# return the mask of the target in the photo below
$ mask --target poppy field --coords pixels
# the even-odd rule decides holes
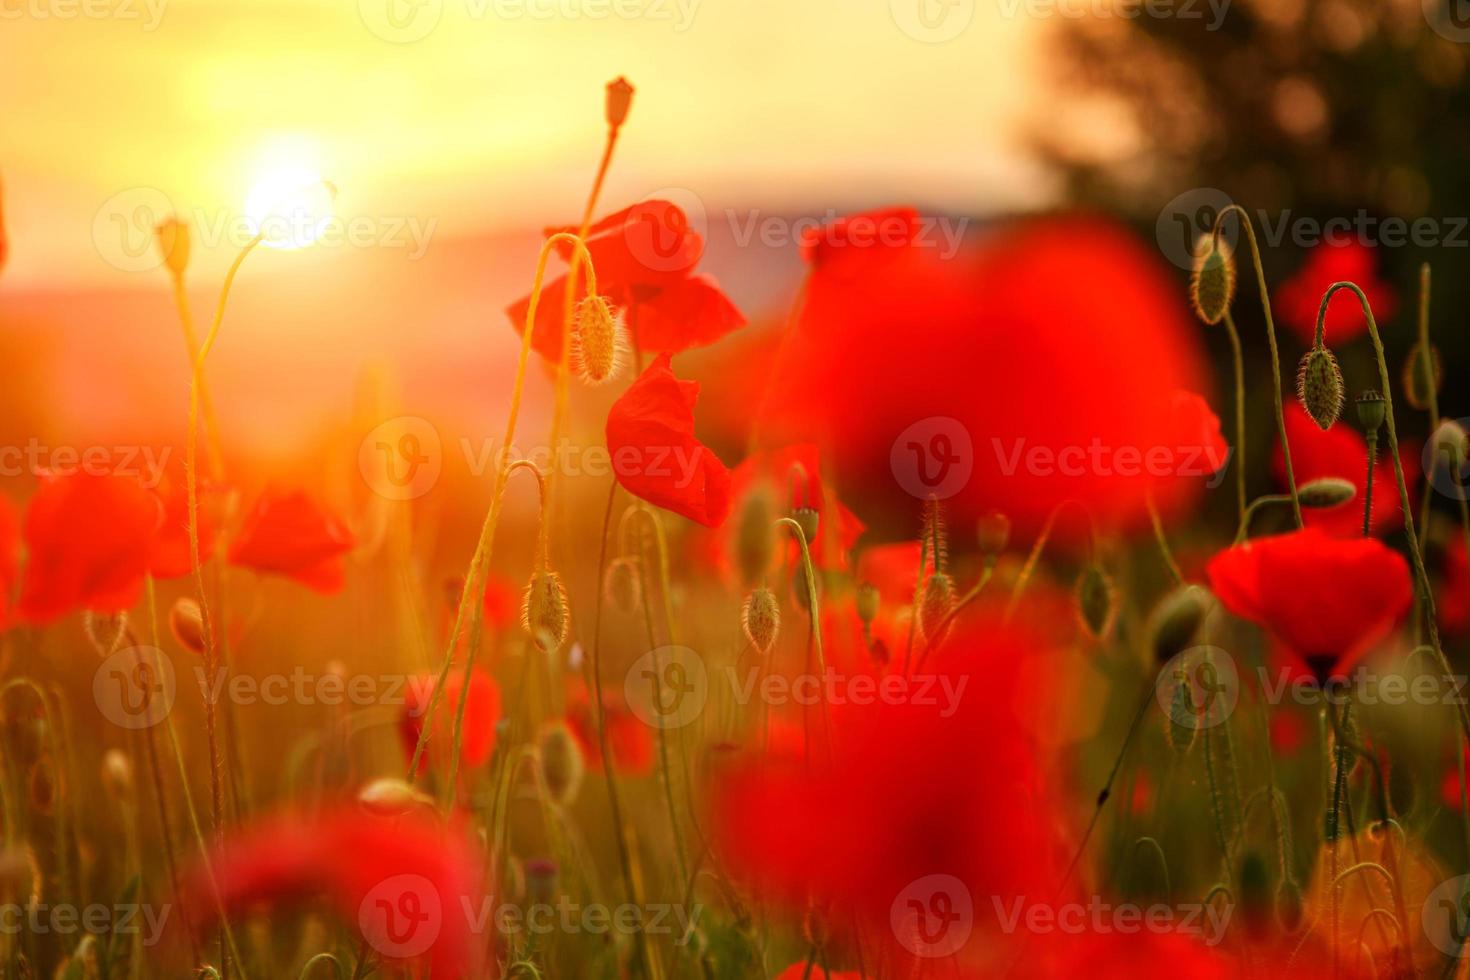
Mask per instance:
[[[459,978],[882,980],[1470,977],[1470,434],[1456,378],[1466,356],[1454,219],[1440,216],[1433,246],[1396,248],[1391,217],[1301,241],[1308,190],[1251,170],[1230,193],[1182,183],[1138,214],[1096,195],[974,220],[892,194],[886,203],[721,223],[674,161],[659,159],[666,192],[630,195],[619,166],[650,167],[642,113],[665,113],[679,92],[643,81],[632,58],[622,74],[558,107],[597,153],[552,175],[560,196],[528,233],[497,242],[493,274],[463,251],[432,267],[406,319],[382,265],[345,289],[329,263],[280,279],[340,231],[353,190],[309,169],[287,169],[256,185],[235,233],[186,208],[99,213],[90,232],[105,261],[130,276],[126,335],[48,333],[115,300],[7,283],[33,243],[45,182],[6,180],[0,219],[0,360],[13,360],[0,430],[0,980],[455,980]],[[1456,93],[1460,54],[1443,21],[1413,12],[1382,37],[1436,45],[1421,78]],[[371,320],[377,304],[404,346],[315,340],[299,323]],[[1274,92],[1283,131],[1309,134],[1316,103],[1289,85]],[[379,250],[400,229],[431,254],[433,226],[374,225]],[[363,17],[378,40],[409,44],[406,22]],[[1332,59],[1373,45],[1333,21]],[[1417,189],[1404,162],[1363,184]],[[909,21],[896,20],[918,42],[944,44],[930,20]],[[1321,181],[1336,192],[1353,167],[1334,156]],[[750,262],[764,242],[790,264]]]

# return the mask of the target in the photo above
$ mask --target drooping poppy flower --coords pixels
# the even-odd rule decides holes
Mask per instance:
[[[1059,503],[1084,500],[1101,526],[1146,530],[1149,494],[1167,517],[1200,493],[1206,480],[1179,477],[1212,473],[1206,450],[1219,447],[1176,413],[1176,390],[1206,391],[1203,357],[1180,290],[1157,260],[1124,231],[1097,218],[1059,218],[1006,226],[969,245],[944,241],[932,230],[866,247],[835,247],[819,234],[808,252],[813,261],[797,321],[775,366],[761,429],[770,439],[815,439],[829,449],[841,485],[862,487],[876,523],[880,510],[910,520],[917,501],[939,495],[956,522],[969,522],[992,508],[1010,516],[1019,535],[1033,534]],[[828,227],[845,234],[858,215]]]
[[[79,470],[60,475],[42,476],[38,490],[27,507],[22,532],[27,554],[22,592],[16,610],[19,620],[35,624],[48,623],[71,611],[119,612],[130,608],[140,599],[162,513],[159,499],[135,478],[116,474],[96,474]]]
[[[1284,420],[1292,456],[1293,472],[1298,486],[1315,479],[1334,477],[1349,481],[1357,489],[1353,500],[1333,508],[1303,508],[1303,518],[1307,526],[1319,528],[1331,535],[1341,537],[1361,536],[1367,464],[1366,440],[1355,428],[1341,422],[1323,431],[1299,403],[1286,406]],[[1404,525],[1393,461],[1384,440],[1380,439],[1378,458],[1375,464],[1371,527],[1374,534],[1383,535],[1397,530]],[[1409,447],[1400,445],[1404,476],[1412,501],[1419,472],[1414,451]],[[1285,487],[1284,456],[1278,441],[1274,454],[1274,469],[1280,484]]]
[[[483,671],[472,671],[461,733],[461,772],[480,766],[490,760],[496,741],[496,726],[501,714],[501,691],[496,681]],[[464,686],[463,670],[452,666],[443,695],[435,712],[429,737],[419,764],[420,773],[426,772],[431,765],[448,765],[452,752],[452,740]],[[411,761],[422,732],[437,678],[432,675],[422,675],[409,680],[399,724],[399,731],[406,758]]]
[[[652,730],[630,710],[622,696],[609,691],[604,693],[603,704],[610,750],[618,772],[643,777],[651,772],[654,764],[654,742]],[[565,721],[581,749],[587,764],[594,771],[602,771],[604,762],[596,726],[596,706],[586,688],[578,685],[568,696]]]
[[[283,575],[323,594],[333,594],[341,590],[344,580],[344,556],[355,544],[355,537],[339,520],[324,510],[303,491],[281,491],[272,489],[263,493],[248,514],[238,535],[231,544],[228,559],[231,564],[252,568],[259,572]]]
[[[693,229],[685,212],[669,201],[650,199],[602,219],[590,228],[586,246],[597,278],[598,291],[623,313],[633,345],[645,352],[673,353],[712,342],[744,324],[745,319],[710,277],[693,273],[705,246],[701,235]],[[532,339],[534,349],[552,362],[560,359],[566,282],[564,275],[546,284],[539,299]],[[530,296],[526,296],[507,309],[511,325],[518,335],[524,328]],[[577,233],[577,227],[547,228],[547,236],[560,232]],[[561,257],[570,260],[573,251],[564,243],[557,244]],[[580,275],[576,299],[585,297],[585,275]]]
[[[220,892],[217,905],[207,867],[192,873],[186,893],[192,896],[190,917],[196,929],[212,928],[219,904],[231,917],[265,905],[291,905],[324,898],[343,922],[360,935],[371,952],[393,966],[424,966],[437,978],[481,976],[484,939],[476,930],[486,899],[481,877],[484,860],[468,836],[421,815],[375,816],[358,807],[339,805],[318,814],[290,813],[262,819],[235,832],[212,857],[213,876]]]
[[[1256,539],[1223,550],[1210,561],[1207,571],[1211,587],[1229,611],[1266,629],[1307,666],[1321,683],[1351,669],[1355,662],[1393,629],[1412,601],[1410,570],[1404,558],[1375,538],[1336,539],[1313,527],[1289,533]]]
[[[1273,293],[1273,305],[1281,322],[1295,332],[1306,346],[1314,343],[1316,324],[1322,298],[1332,283],[1351,280],[1363,290],[1380,325],[1391,319],[1397,308],[1397,295],[1391,284],[1378,278],[1376,256],[1372,248],[1357,240],[1339,242],[1323,241],[1310,251],[1301,269],[1291,278],[1281,283]],[[1359,336],[1366,330],[1367,324],[1356,296],[1347,291],[1340,291],[1331,300],[1324,322],[1325,340],[1332,345],[1341,345]]]
[[[159,579],[177,578],[193,572],[192,551],[189,540],[188,525],[189,514],[187,488],[183,474],[165,476],[156,489],[162,505],[162,521],[154,538],[149,565],[150,574]],[[214,540],[214,529],[208,518],[205,494],[207,489],[200,486],[198,541],[201,561],[208,561],[213,552]]]
[[[20,522],[17,510],[9,498],[0,496],[0,631],[7,629],[10,623],[13,589],[19,573],[18,559]]]
[[[628,493],[708,527],[717,527],[727,518],[730,508],[730,472],[709,447],[704,446],[694,435],[694,409],[700,385],[696,382],[679,380],[672,371],[669,354],[661,354],[610,408],[606,423],[606,441],[615,477]]]

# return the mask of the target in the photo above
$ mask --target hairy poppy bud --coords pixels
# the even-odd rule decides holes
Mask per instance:
[[[576,306],[572,337],[572,365],[580,380],[591,386],[599,385],[615,377],[621,368],[627,348],[621,312],[614,312],[605,297],[589,295]]]
[[[167,268],[175,275],[182,275],[187,267],[190,258],[191,244],[190,226],[173,216],[160,222],[155,228],[155,237]]]
[[[790,516],[800,527],[805,540],[810,548],[813,543],[819,527],[819,513],[815,508],[805,506],[796,508],[791,512]]]
[[[737,533],[735,537],[736,559],[744,584],[753,585],[761,580],[771,566],[775,548],[775,533],[770,499],[765,492],[756,492],[749,495],[740,514]]]
[[[1356,408],[1359,421],[1364,429],[1370,436],[1375,435],[1386,419],[1386,400],[1382,393],[1370,388],[1365,390],[1358,395],[1356,402]]]
[[[614,560],[608,567],[604,585],[605,595],[610,604],[624,614],[631,614],[639,608],[642,597],[642,587],[638,568],[635,559],[624,557]]]
[[[1304,407],[1321,429],[1329,430],[1341,413],[1344,400],[1344,381],[1335,355],[1327,347],[1315,346],[1302,359],[1299,366],[1297,384],[1299,397]]]
[[[956,598],[953,580],[947,573],[939,572],[930,576],[925,585],[919,610],[920,620],[919,625],[929,642],[934,643],[941,641],[943,633],[947,632],[947,626],[943,625],[955,606]]]
[[[977,523],[977,540],[981,553],[988,558],[994,558],[1004,552],[1009,543],[1012,525],[1010,519],[1000,512],[992,511],[982,516]]]
[[[881,596],[876,586],[869,582],[864,582],[858,588],[856,596],[856,611],[865,628],[869,627],[879,611]]]
[[[764,656],[769,652],[779,634],[780,618],[779,605],[773,591],[762,587],[754,590],[748,595],[742,609],[742,628],[747,638],[757,652]]]
[[[605,114],[609,127],[619,128],[627,118],[635,89],[624,77],[620,76],[607,84],[606,89]]]
[[[1403,387],[1405,399],[1416,410],[1426,410],[1443,385],[1443,368],[1438,348],[1431,343],[1427,348],[1417,340],[1411,347],[1403,368]]]
[[[1083,624],[1094,638],[1101,638],[1110,628],[1114,610],[1114,587],[1100,567],[1094,564],[1089,566],[1078,581],[1076,599]]]
[[[101,613],[86,611],[83,617],[83,629],[99,656],[106,657],[114,652],[123,638],[127,625],[127,616],[125,612],[109,613]]]
[[[1210,593],[1199,585],[1185,585],[1176,589],[1163,598],[1151,616],[1149,632],[1155,658],[1158,663],[1167,662],[1190,646],[1208,610]]]
[[[117,802],[123,802],[131,799],[134,781],[132,764],[126,753],[114,748],[107,751],[102,757],[101,774],[102,783],[110,797]]]
[[[1327,508],[1339,506],[1353,499],[1356,494],[1356,487],[1351,481],[1337,477],[1324,477],[1302,483],[1298,489],[1299,502],[1304,506],[1314,508]]]
[[[1190,287],[1190,298],[1196,313],[1202,321],[1211,325],[1218,324],[1228,311],[1234,297],[1236,278],[1234,263],[1231,256],[1212,242],[1207,249],[1196,256]]]
[[[401,779],[388,777],[375,780],[369,783],[360,790],[357,797],[359,804],[367,811],[379,816],[392,817],[401,816],[420,806],[433,807],[433,799]]]
[[[1470,453],[1470,435],[1455,419],[1444,419],[1431,437],[1436,455],[1441,458],[1448,457],[1448,463],[1456,469],[1463,467]]]
[[[558,649],[566,639],[568,628],[568,613],[566,592],[557,574],[548,569],[533,574],[526,588],[522,613],[522,624],[541,648],[547,652]]]
[[[559,719],[546,724],[541,730],[538,740],[540,764],[547,789],[552,799],[560,805],[567,805],[575,799],[585,773],[585,761],[580,747],[567,724]]]
[[[197,600],[189,597],[179,597],[169,611],[169,628],[176,641],[185,649],[197,655],[202,655],[206,647],[202,612]]]

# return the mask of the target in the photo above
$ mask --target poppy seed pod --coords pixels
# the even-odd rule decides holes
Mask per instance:
[[[565,721],[555,720],[544,725],[538,737],[540,766],[550,796],[556,803],[565,806],[575,799],[585,773],[585,761],[580,747]]]
[[[809,547],[812,545],[819,528],[819,513],[815,508],[803,506],[796,508],[791,512],[790,516],[800,527],[805,540]]]
[[[764,656],[770,651],[779,634],[780,618],[779,605],[773,592],[766,588],[762,587],[754,590],[748,595],[742,608],[742,628],[747,638],[757,652]]]
[[[1366,433],[1370,436],[1375,435],[1386,419],[1386,400],[1382,393],[1370,388],[1365,390],[1359,394],[1356,400],[1356,409],[1359,421]]]
[[[639,573],[635,559],[624,557],[614,560],[608,567],[604,584],[604,591],[608,602],[623,614],[631,614],[639,608],[642,598],[642,587]]]
[[[434,800],[402,779],[389,777],[377,779],[369,783],[360,790],[357,797],[358,803],[367,811],[376,815],[388,817],[402,816],[418,807],[433,807]]]
[[[155,237],[161,254],[168,269],[175,275],[182,275],[187,267],[190,258],[191,246],[190,226],[173,216],[160,222],[155,228]]]
[[[770,500],[764,492],[756,492],[749,495],[740,514],[737,534],[735,538],[736,561],[744,584],[752,585],[760,581],[770,567],[775,551],[775,534]]]
[[[1341,414],[1344,400],[1344,381],[1335,355],[1325,346],[1314,346],[1300,361],[1297,381],[1298,395],[1304,407],[1321,429],[1328,430]]]
[[[1171,592],[1161,600],[1150,618],[1149,634],[1156,662],[1165,663],[1190,646],[1209,608],[1210,592],[1199,585],[1184,585]]]
[[[1236,275],[1232,257],[1212,242],[1207,249],[1196,256],[1190,284],[1190,299],[1196,313],[1203,322],[1210,325],[1218,324],[1226,314],[1234,298]]]
[[[919,611],[921,628],[925,637],[931,642],[938,642],[942,637],[942,633],[947,631],[946,620],[955,607],[956,599],[953,580],[947,573],[939,572],[930,576],[925,585]]]
[[[169,628],[176,641],[185,649],[197,655],[202,655],[205,649],[205,639],[201,608],[195,599],[188,597],[179,597],[169,611]]]
[[[100,657],[107,657],[114,652],[123,638],[127,624],[127,616],[125,612],[105,613],[86,611],[83,616],[83,628],[89,640]]]
[[[1093,563],[1078,580],[1076,597],[1078,609],[1084,626],[1094,638],[1102,638],[1110,628],[1114,611],[1114,587],[1100,567]]]
[[[1012,526],[1009,518],[1000,512],[992,511],[982,516],[977,523],[977,540],[981,553],[988,558],[995,558],[1004,552],[1009,543]]]
[[[864,582],[859,586],[856,596],[856,611],[865,628],[870,626],[879,611],[881,596],[876,586],[869,582]]]
[[[1417,340],[1411,347],[1404,364],[1402,382],[1405,399],[1416,410],[1426,410],[1443,385],[1443,366],[1437,346],[1431,344],[1426,348]],[[1426,378],[1426,357],[1428,362],[1428,377]]]
[[[572,337],[572,365],[579,379],[590,386],[603,384],[617,375],[624,361],[627,348],[621,312],[615,312],[604,296],[588,296],[576,306]]]
[[[618,128],[625,122],[631,106],[632,99],[635,89],[624,77],[620,76],[606,85],[605,115],[608,125],[613,128]]]
[[[1298,491],[1298,497],[1303,506],[1317,509],[1336,507],[1351,501],[1356,495],[1356,486],[1346,479],[1335,477],[1323,477],[1300,484]]]
[[[1456,419],[1444,419],[1432,435],[1432,442],[1437,456],[1442,459],[1448,457],[1449,464],[1457,469],[1464,466],[1470,454],[1470,436]]]
[[[548,569],[533,574],[526,588],[522,613],[522,624],[540,647],[547,652],[558,649],[566,639],[568,628],[568,613],[566,592],[557,574]]]

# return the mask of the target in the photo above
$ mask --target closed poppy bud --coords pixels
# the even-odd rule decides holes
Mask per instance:
[[[190,258],[191,244],[190,226],[173,216],[159,223],[155,229],[155,236],[166,266],[174,275],[182,275],[187,267]]]
[[[543,727],[538,738],[540,764],[548,792],[553,800],[560,805],[567,805],[575,799],[585,773],[585,761],[580,747],[566,722],[556,719]]]
[[[1356,494],[1356,487],[1351,481],[1336,477],[1322,477],[1302,484],[1298,490],[1299,502],[1304,506],[1314,508],[1327,508],[1339,506],[1353,499]]]
[[[618,128],[624,123],[630,110],[631,102],[635,89],[624,77],[620,76],[607,84],[606,90],[605,114],[609,127]]]
[[[624,614],[630,614],[638,609],[642,596],[642,587],[635,559],[623,557],[615,560],[608,566],[604,585],[605,595],[610,604]]]
[[[757,652],[764,655],[769,652],[779,634],[780,618],[779,605],[773,592],[766,588],[762,587],[754,590],[749,594],[742,608],[742,628],[747,638]]]
[[[590,386],[600,385],[616,376],[622,365],[627,348],[621,314],[613,311],[605,297],[590,296],[583,299],[576,307],[572,339],[572,364],[579,378]]]
[[[1426,410],[1443,385],[1443,368],[1438,348],[1431,343],[1427,348],[1417,341],[1411,347],[1403,369],[1403,386],[1405,398],[1410,405],[1417,410]]]
[[[1386,419],[1386,400],[1383,394],[1374,389],[1367,389],[1359,394],[1356,401],[1356,408],[1359,421],[1367,434],[1375,435]]]
[[[1010,519],[1004,514],[993,511],[982,516],[977,525],[977,539],[981,553],[990,559],[1002,554],[1008,545],[1012,527]]]
[[[736,558],[743,582],[748,585],[758,582],[770,567],[774,553],[775,535],[772,525],[772,513],[769,499],[765,493],[757,492],[749,495],[741,511],[737,534],[735,538]]]
[[[1205,251],[1196,256],[1190,287],[1190,298],[1196,313],[1205,324],[1218,324],[1228,311],[1234,297],[1236,278],[1233,260],[1227,253],[1212,242]]]
[[[1304,407],[1321,429],[1328,430],[1341,414],[1344,399],[1344,381],[1335,355],[1327,347],[1315,346],[1300,361],[1297,383],[1299,397]]]
[[[811,546],[818,531],[819,525],[819,513],[816,509],[809,507],[798,507],[793,510],[790,516],[801,528],[806,543]]]
[[[171,633],[180,646],[193,653],[202,655],[205,649],[205,636],[201,609],[197,600],[187,597],[182,597],[176,600],[169,613],[169,625]]]
[[[418,790],[404,780],[396,778],[380,778],[369,783],[360,790],[357,797],[359,803],[365,810],[376,815],[388,817],[401,816],[420,806],[432,807],[434,802],[432,798]]]
[[[1270,890],[1267,864],[1263,856],[1257,851],[1250,851],[1242,858],[1238,877],[1240,904],[1246,931],[1257,940],[1264,938],[1270,930],[1274,904]]]
[[[533,574],[526,588],[522,612],[522,624],[541,648],[547,652],[558,649],[565,640],[568,630],[568,613],[566,592],[557,574],[548,569]]]
[[[1458,469],[1463,466],[1470,455],[1470,436],[1457,420],[1451,419],[1444,419],[1432,436],[1436,454],[1442,458],[1448,456],[1449,464]]]
[[[942,638],[941,633],[947,631],[944,625],[954,608],[956,600],[953,580],[948,574],[941,572],[930,576],[925,585],[920,606],[920,626],[926,638],[931,642],[937,642]]]
[[[865,628],[870,626],[879,609],[880,603],[880,593],[876,586],[868,582],[864,582],[858,588],[856,598],[856,611]]]
[[[89,640],[98,654],[103,657],[111,655],[117,648],[123,637],[127,624],[127,616],[125,612],[105,613],[86,611],[83,616],[83,628]]]
[[[1209,592],[1199,585],[1184,585],[1168,594],[1158,605],[1151,617],[1150,626],[1151,643],[1156,662],[1163,663],[1189,648],[1208,610]]]
[[[131,799],[134,781],[132,764],[127,755],[119,749],[110,749],[102,756],[101,777],[103,785],[110,797],[117,802],[124,802]]]
[[[1094,564],[1090,566],[1079,579],[1077,589],[1077,603],[1083,624],[1094,638],[1101,638],[1110,628],[1114,610],[1114,588],[1100,567]]]

